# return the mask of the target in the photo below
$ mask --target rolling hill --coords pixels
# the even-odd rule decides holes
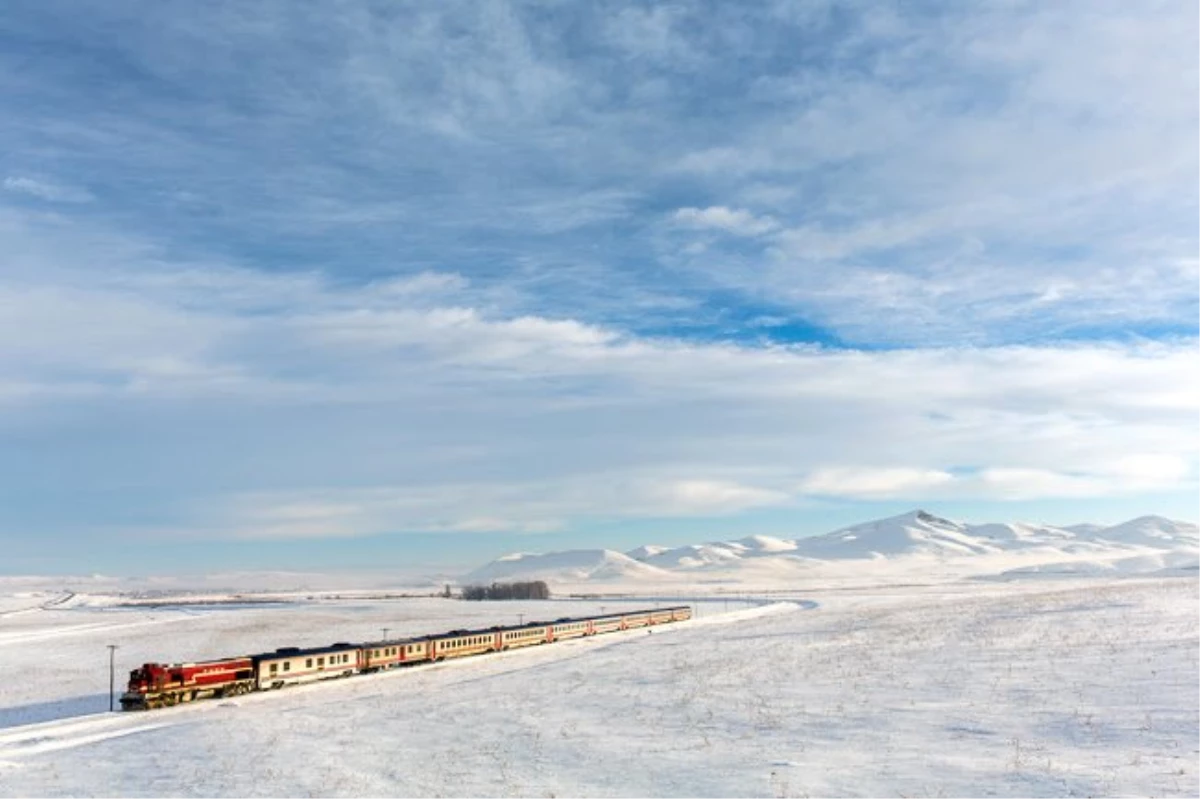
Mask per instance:
[[[1060,526],[1017,522],[972,524],[946,519],[922,510],[847,527],[822,535],[791,540],[754,534],[734,541],[701,543],[671,548],[646,544],[623,554],[612,550],[572,550],[542,554],[523,553],[505,556],[462,577],[464,583],[530,579],[572,583],[642,583],[685,580],[792,580],[818,569],[849,575],[868,569],[893,568],[899,571],[941,569],[960,574],[1044,574],[1089,572],[1152,573],[1164,570],[1196,569],[1200,549],[1197,525],[1149,515],[1111,526],[1087,524]]]

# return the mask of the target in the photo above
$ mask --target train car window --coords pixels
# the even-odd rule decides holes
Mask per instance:
[[[313,664],[313,662],[312,658],[308,658],[307,660],[306,658],[306,668],[312,668]]]
[[[270,671],[272,674],[276,673],[278,665],[275,663],[271,663],[270,666]]]
[[[283,671],[290,671],[290,660],[289,662],[285,662],[283,665]]]

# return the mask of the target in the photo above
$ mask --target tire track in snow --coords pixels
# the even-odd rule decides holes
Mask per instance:
[[[13,758],[76,747],[168,726],[177,721],[113,714],[94,714],[96,715],[33,724],[10,729],[0,734],[0,765],[11,767],[20,766]]]

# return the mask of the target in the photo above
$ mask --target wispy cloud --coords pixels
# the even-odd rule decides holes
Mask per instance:
[[[3,188],[8,191],[31,196],[45,201],[59,203],[81,203],[90,202],[95,198],[85,189],[65,185],[58,183],[26,177],[7,176],[3,182]]]
[[[680,208],[673,215],[674,221],[680,225],[702,229],[710,228],[740,235],[753,236],[768,232],[777,228],[779,223],[768,217],[758,217],[743,209],[732,209],[722,206],[713,206],[708,208]]]
[[[52,459],[63,479],[81,479],[78,444],[119,430],[141,442],[88,481],[122,496],[122,485],[138,484],[176,529],[247,538],[349,536],[395,531],[570,530],[581,521],[735,515],[755,508],[788,508],[813,499],[1096,497],[1126,492],[1183,490],[1196,482],[1197,355],[1192,341],[864,351],[803,346],[759,346],[641,336],[569,318],[500,313],[462,275],[432,272],[347,286],[321,273],[271,275],[234,267],[164,270],[152,250],[105,272],[74,271],[70,288],[33,270],[0,291],[0,408],[10,425],[33,430],[50,407],[81,418],[68,432],[51,425],[8,452],[12,458],[29,457],[28,447],[64,453]],[[118,252],[142,251],[131,241]]]

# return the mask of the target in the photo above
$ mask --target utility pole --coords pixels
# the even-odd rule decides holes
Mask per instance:
[[[115,683],[115,650],[120,647],[111,644],[107,646],[110,653],[110,702],[109,711],[114,712]]]
[[[383,635],[383,639],[385,642],[388,638],[388,633],[390,629],[391,628],[384,627],[385,628],[382,628]]]

